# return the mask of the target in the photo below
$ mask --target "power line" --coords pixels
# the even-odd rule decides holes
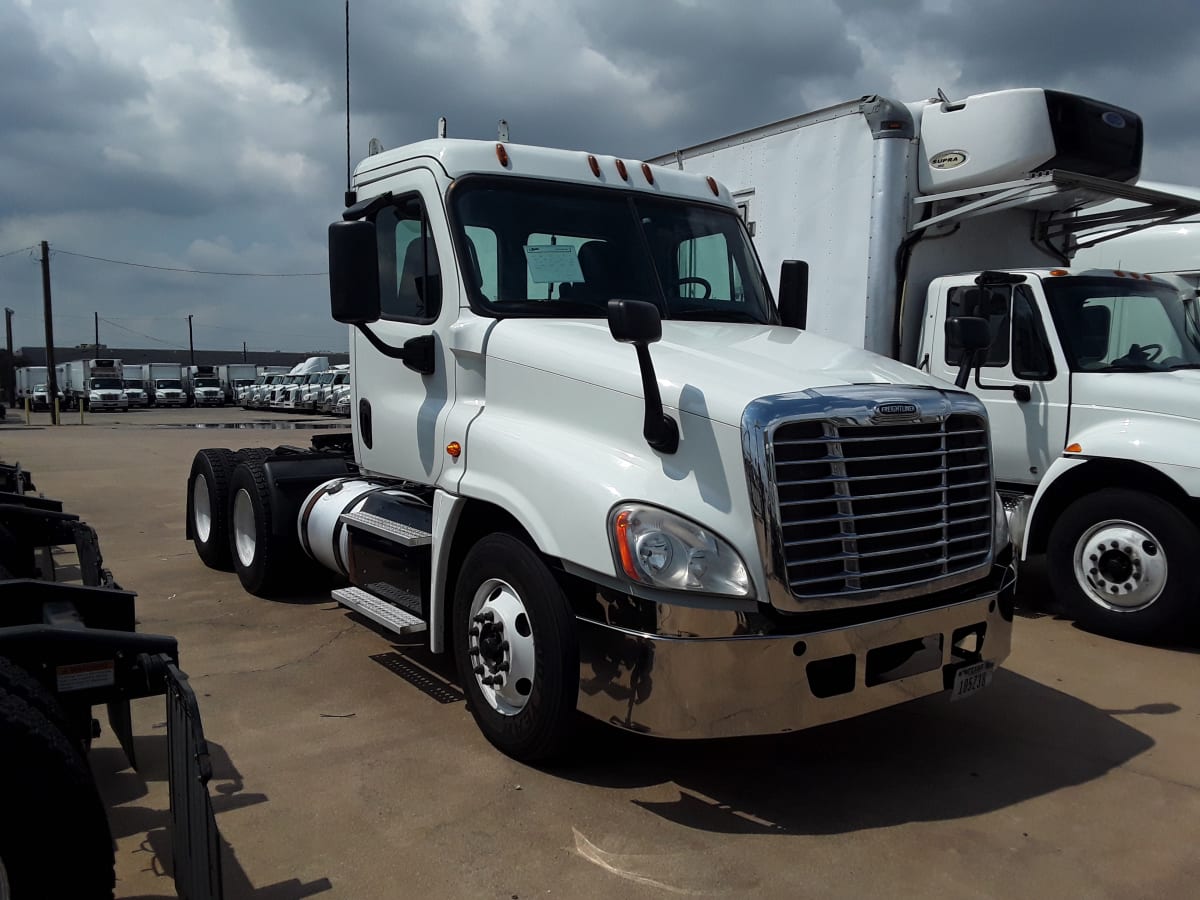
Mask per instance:
[[[0,258],[11,256],[26,251],[30,251],[36,249],[36,245],[29,245],[29,246],[18,248],[4,253],[0,253]]]
[[[127,332],[180,350],[187,350],[188,348],[176,343],[169,341],[129,328],[107,318],[100,317],[100,321]]]
[[[75,257],[112,264],[153,270],[200,275],[234,277],[280,278],[309,277],[322,277],[327,276],[328,272],[265,273],[259,272],[242,272],[207,270],[146,264],[91,255],[56,248],[53,252]]]

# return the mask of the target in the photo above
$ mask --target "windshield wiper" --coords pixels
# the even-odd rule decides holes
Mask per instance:
[[[1121,365],[1109,365],[1101,369],[1089,370],[1084,371],[1103,373],[1114,372],[1162,372],[1168,370],[1144,364],[1123,364]]]
[[[673,319],[702,320],[733,322],[742,322],[756,324],[765,324],[750,313],[743,310],[712,308],[713,307],[690,307],[681,309],[671,308],[669,317]]]
[[[1173,371],[1187,369],[1200,369],[1200,363],[1184,363],[1169,367],[1168,371]]]

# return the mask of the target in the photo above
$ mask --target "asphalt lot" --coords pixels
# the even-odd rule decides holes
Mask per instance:
[[[860,719],[783,737],[700,743],[659,742],[586,726],[572,762],[547,772],[517,764],[494,751],[475,728],[444,663],[414,644],[402,645],[331,603],[326,591],[269,602],[244,594],[235,575],[205,568],[184,537],[184,488],[192,454],[201,447],[306,444],[312,430],[275,430],[299,417],[226,409],[99,414],[53,429],[41,413],[28,428],[13,414],[0,428],[0,457],[30,468],[39,488],[97,527],[107,563],[123,586],[138,591],[141,630],[177,635],[183,664],[198,695],[214,759],[213,797],[225,842],[227,897],[284,900],[293,898],[754,896],[759,897],[1194,897],[1200,877],[1200,641],[1192,634],[1178,647],[1143,647],[1094,636],[1047,611],[1042,579],[1024,578],[1021,603],[1032,610],[1016,621],[1013,654],[990,688],[958,704],[936,696]],[[161,857],[168,855],[164,709],[158,698],[135,702],[134,719],[143,771],[133,772],[107,729],[91,755],[118,842],[118,897],[174,897]],[[258,425],[248,429],[181,427],[189,423]]]

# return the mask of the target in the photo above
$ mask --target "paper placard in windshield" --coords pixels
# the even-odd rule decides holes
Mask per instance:
[[[578,260],[575,247],[569,244],[558,245],[525,245],[524,250],[527,260],[529,275],[532,281],[539,284],[568,282],[573,283],[583,282],[584,278]]]

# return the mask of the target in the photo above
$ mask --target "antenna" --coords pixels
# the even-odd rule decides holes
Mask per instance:
[[[348,208],[356,202],[356,194],[352,189],[351,150],[350,107],[350,1],[345,0],[345,76],[346,98],[346,179],[345,204]]]
[[[438,118],[437,129],[437,137],[443,139],[447,137],[447,118],[444,116]]]
[[[385,150],[382,143],[377,137],[372,137],[368,144],[368,156],[373,156],[381,153]]]
[[[501,118],[498,123],[498,140],[501,142],[509,142],[509,128],[507,120]]]

